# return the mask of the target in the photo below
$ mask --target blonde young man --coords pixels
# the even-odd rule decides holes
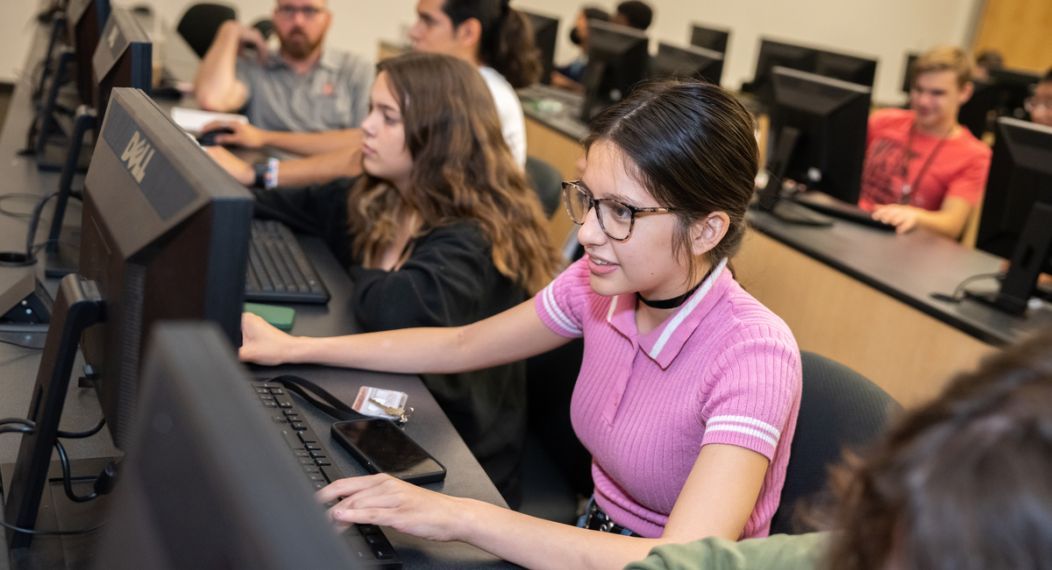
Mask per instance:
[[[252,124],[262,129],[282,131],[319,131],[357,127],[367,112],[369,90],[373,76],[372,65],[350,53],[324,48],[323,44],[333,17],[324,0],[277,0],[272,15],[275,32],[280,42],[279,49],[271,51],[258,31],[233,20],[222,25],[199,67],[195,82],[195,97],[203,109],[226,112],[244,110]]]
[[[866,158],[863,173],[860,206],[873,212],[873,218],[894,225],[901,234],[922,226],[952,239],[960,237],[972,211],[982,199],[992,151],[957,122],[958,110],[972,95],[971,60],[962,50],[952,47],[940,47],[923,54],[914,64],[909,110],[887,109],[874,112],[869,119]]]

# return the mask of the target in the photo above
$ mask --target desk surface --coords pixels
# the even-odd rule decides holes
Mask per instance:
[[[1029,314],[1026,318],[1009,315],[972,300],[955,304],[934,299],[932,293],[952,293],[963,280],[972,276],[997,272],[1002,262],[1000,258],[967,247],[925,231],[917,231],[902,235],[881,231],[844,221],[836,221],[832,227],[820,228],[790,225],[762,212],[750,212],[749,219],[751,227],[888,295],[983,342],[994,345],[1008,344],[1052,323],[1052,311],[1046,306]],[[993,279],[977,282],[968,289],[989,290],[994,288]]]
[[[448,468],[445,482],[427,486],[451,495],[474,498],[502,506],[507,505],[418,377],[309,366],[253,369],[257,376],[283,372],[299,374],[323,386],[345,401],[352,402],[360,385],[387,387],[407,392],[415,412],[405,430]],[[58,174],[38,172],[34,160],[15,155],[24,145],[25,133],[31,119],[28,81],[24,80],[16,87],[0,138],[0,180],[4,180],[4,193],[20,192],[41,196],[57,188]],[[300,240],[333,296],[326,306],[297,306],[295,333],[301,335],[328,335],[354,332],[350,309],[351,284],[348,276],[320,239],[307,238]],[[437,543],[413,538],[387,529],[387,533],[407,568],[503,567],[507,564],[480,550],[462,543]],[[40,351],[0,344],[0,417],[25,417],[40,358]],[[95,424],[101,413],[97,399],[90,389],[72,388],[69,393],[63,415],[62,429],[82,430]],[[346,475],[363,474],[364,470],[330,438],[328,427],[332,420],[303,404],[316,433],[325,439],[338,465]],[[91,439],[69,441],[67,448],[74,459],[112,456],[116,452],[105,432]],[[21,219],[0,216],[0,249],[21,249],[25,242],[26,222]],[[13,462],[16,456],[19,442],[17,437],[0,437],[0,463]],[[0,570],[8,568],[5,543],[0,532]],[[39,57],[43,50],[41,43],[42,33],[38,33],[29,58]],[[79,220],[80,206],[72,202],[66,220]],[[10,201],[5,207],[22,209],[21,202]],[[41,221],[39,232],[47,232],[47,219]],[[26,199],[25,211],[32,209],[32,199]],[[57,282],[49,282],[48,287],[54,291]]]

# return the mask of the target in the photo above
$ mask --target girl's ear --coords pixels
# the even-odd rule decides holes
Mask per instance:
[[[730,218],[723,210],[711,213],[705,217],[692,223],[690,230],[691,246],[691,254],[696,257],[703,255],[715,248],[723,239],[729,228]]]

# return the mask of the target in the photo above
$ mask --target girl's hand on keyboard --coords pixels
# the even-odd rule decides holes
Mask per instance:
[[[400,480],[385,473],[337,480],[316,493],[317,500],[323,504],[339,501],[327,511],[332,520],[340,530],[352,524],[373,524],[390,527],[402,532],[427,539],[439,541],[459,540],[458,528],[465,517],[469,501],[428,490]]]
[[[238,355],[241,361],[265,365],[278,365],[288,361],[288,352],[295,338],[277,329],[255,314],[243,312],[241,325],[242,339],[242,345],[239,349]]]

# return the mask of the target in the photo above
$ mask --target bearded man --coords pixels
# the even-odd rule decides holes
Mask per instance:
[[[233,20],[225,22],[202,60],[195,78],[195,96],[200,108],[213,111],[245,113],[253,125],[268,130],[293,131],[318,131],[358,127],[368,110],[368,96],[374,71],[370,63],[349,53],[323,48],[323,43],[333,17],[324,0],[277,0],[272,16],[275,31],[280,43],[278,50],[270,50],[259,31]]]

